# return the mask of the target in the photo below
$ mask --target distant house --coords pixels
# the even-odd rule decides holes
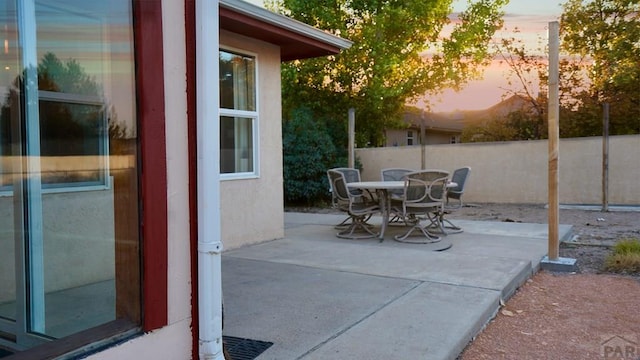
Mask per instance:
[[[407,107],[404,113],[401,127],[395,128],[389,128],[385,130],[385,146],[414,146],[422,143],[426,145],[459,143],[464,129],[471,126],[478,126],[497,119],[504,119],[510,114],[517,111],[527,111],[534,114],[536,110],[528,99],[519,95],[513,95],[486,109],[478,110],[466,110],[450,112],[430,113],[423,110],[411,107]]]
[[[458,113],[429,113],[419,109],[413,108],[407,108],[403,116],[403,123],[406,127],[385,129],[385,146],[413,146],[423,144],[427,145],[438,144],[448,144],[460,142],[460,137],[463,127],[463,117]]]

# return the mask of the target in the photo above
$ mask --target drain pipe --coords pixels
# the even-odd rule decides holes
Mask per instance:
[[[219,0],[196,0],[196,82],[197,102],[196,106],[197,150],[198,238],[198,287],[199,341],[199,359],[224,360],[222,338],[222,299],[221,276],[221,255],[222,247],[220,227],[220,194],[219,143],[212,139],[219,139],[219,103],[210,99],[219,100]]]

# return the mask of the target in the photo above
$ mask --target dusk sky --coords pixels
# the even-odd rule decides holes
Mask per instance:
[[[508,32],[498,31],[495,37],[505,36],[512,37],[510,31],[517,26],[521,32],[520,36],[534,49],[538,48],[539,38],[544,39],[545,45],[547,41],[547,30],[549,21],[558,21],[561,13],[561,5],[567,0],[511,0],[505,9],[504,25]],[[482,80],[470,82],[464,89],[457,93],[453,91],[446,91],[441,97],[429,99],[432,105],[432,111],[439,112],[463,110],[485,109],[499,102],[505,92],[502,88],[508,87],[504,76],[505,68],[500,66],[496,60],[493,65],[486,69]],[[454,0],[454,12],[458,12],[466,8],[467,0]],[[258,5],[262,5],[262,0],[247,0]],[[418,107],[424,103],[418,102]]]
[[[549,22],[558,20],[561,13],[561,4],[565,0],[511,0],[505,8],[504,26],[508,31],[497,31],[496,37],[503,35],[508,38],[513,35],[509,32],[517,26],[521,31],[520,36],[528,43],[530,48],[535,49],[539,47],[539,38],[543,39],[545,46],[547,42],[547,31]],[[505,68],[496,61],[486,69],[482,80],[470,82],[463,90],[457,93],[453,91],[446,91],[439,99],[431,99],[433,111],[438,112],[444,111],[467,110],[485,109],[499,102],[505,92],[502,88],[506,88],[507,84],[504,76]],[[455,0],[454,5],[454,12],[462,10],[466,7],[467,0]]]

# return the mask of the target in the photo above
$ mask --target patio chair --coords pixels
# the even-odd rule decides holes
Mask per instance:
[[[471,169],[470,167],[463,167],[455,170],[454,171],[451,177],[451,182],[457,183],[456,187],[450,188],[447,189],[446,200],[445,206],[439,214],[434,214],[438,219],[434,223],[432,227],[433,228],[437,227],[439,231],[445,235],[463,232],[462,228],[456,225],[445,217],[463,206],[462,197],[464,193],[465,185]],[[452,206],[450,205],[450,198],[459,201],[456,205]]]
[[[353,168],[342,167],[340,168],[334,168],[329,170],[334,170],[343,173],[345,177],[347,183],[354,182],[360,182],[361,178],[359,169]],[[339,208],[338,199],[330,177],[328,172],[327,174],[329,180],[331,196],[332,207],[340,210]],[[348,217],[334,227],[337,229],[343,229],[350,226],[351,217]],[[364,192],[360,189],[348,189],[352,194],[356,195],[360,195]],[[369,219],[367,218],[365,222]]]
[[[403,242],[418,243],[432,243],[440,241],[440,237],[435,235],[429,231],[429,227],[439,220],[434,214],[438,214],[443,210],[446,193],[446,186],[449,175],[448,171],[438,170],[421,170],[406,174],[402,200],[395,202],[396,211],[402,216],[406,224],[412,227],[404,234],[395,236],[395,240]],[[423,237],[416,239],[410,237],[417,229]],[[430,221],[428,225],[423,226],[420,222],[424,220]]]
[[[448,208],[461,208],[463,205],[462,198],[464,191],[467,179],[470,173],[471,169],[470,167],[464,167],[455,169],[450,180],[458,185],[453,188],[448,189],[446,199],[446,204]],[[457,206],[453,207],[449,205],[451,198],[458,201]]]
[[[346,212],[349,216],[350,223],[343,222],[345,224],[343,229],[337,233],[337,237],[352,239],[359,239],[376,237],[378,234],[374,231],[372,226],[365,222],[374,214],[380,212],[379,204],[377,200],[370,196],[368,192],[352,192],[347,186],[347,179],[344,173],[336,169],[332,169],[327,172],[333,190],[335,194],[337,208]]]
[[[403,168],[386,168],[381,170],[381,177],[382,181],[403,181],[406,174],[410,173],[415,171],[415,170]],[[393,224],[404,223],[403,217],[401,215],[394,212],[393,206],[390,210],[390,216],[389,225]],[[389,190],[389,196],[391,200],[401,200],[403,196],[403,190]]]

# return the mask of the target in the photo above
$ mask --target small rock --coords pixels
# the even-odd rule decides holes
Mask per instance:
[[[501,310],[501,313],[506,316],[513,317],[514,315],[514,313],[506,309],[502,309],[504,310]]]

